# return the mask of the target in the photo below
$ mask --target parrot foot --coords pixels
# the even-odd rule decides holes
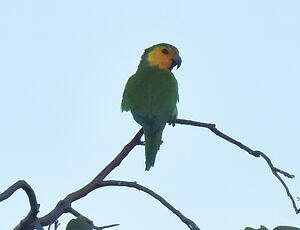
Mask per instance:
[[[145,141],[139,141],[138,145],[142,145],[145,146]]]
[[[168,122],[169,125],[172,125],[172,127],[175,127],[175,122],[173,121]]]

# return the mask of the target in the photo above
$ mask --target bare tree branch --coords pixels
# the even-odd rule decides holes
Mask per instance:
[[[26,230],[38,229],[42,229],[42,226],[47,226],[53,223],[63,214],[69,212],[76,216],[81,214],[71,207],[72,202],[82,198],[94,190],[106,186],[122,186],[134,188],[142,191],[150,195],[161,202],[166,207],[181,219],[181,221],[187,225],[190,229],[197,230],[199,229],[194,222],[184,216],[176,209],[160,196],[147,188],[134,182],[118,181],[112,180],[104,181],[107,175],[115,169],[130,152],[136,145],[143,145],[143,142],[140,140],[143,134],[143,129],[140,129],[136,135],[108,165],[89,183],[80,189],[66,196],[63,200],[59,201],[55,208],[46,215],[39,218],[36,217],[38,212],[39,205],[38,205],[33,191],[29,185],[24,181],[20,181],[13,185],[0,195],[0,202],[8,198],[19,188],[23,188],[27,194],[30,201],[31,209],[29,213],[14,230],[23,230],[26,223]],[[261,157],[266,161],[272,172],[284,187],[290,199],[297,214],[300,212],[296,205],[294,199],[285,183],[279,174],[281,174],[289,178],[294,178],[294,175],[289,174],[289,173],[275,167],[272,163],[269,157],[260,151],[254,150],[218,130],[214,124],[213,124],[181,119],[177,119],[172,124],[178,124],[194,126],[206,128],[210,130],[215,134],[220,137],[244,150],[255,157]],[[102,229],[106,227],[111,227],[117,225],[112,225],[100,227],[97,227],[93,225],[95,229]]]
[[[60,201],[52,211],[46,215],[38,219],[43,226],[49,225],[47,224],[52,223],[61,216],[61,215],[69,210],[72,202],[77,200],[85,196],[89,193],[97,188],[97,181],[101,181],[114,169],[118,166],[119,166],[122,161],[129,153],[134,147],[140,143],[140,138],[142,137],[143,133],[143,129],[140,129],[133,139],[126,145],[124,147],[120,153],[89,183],[82,188],[68,195],[64,200]]]
[[[21,221],[15,229],[25,230],[30,228],[33,227],[40,229],[42,228],[38,224],[37,226],[35,222],[37,218],[37,214],[39,211],[39,205],[37,202],[37,200],[34,192],[30,185],[25,181],[23,180],[19,180],[2,193],[0,195],[0,202],[4,200],[9,198],[13,193],[19,189],[23,189],[26,193],[29,200],[30,206],[30,210],[26,217]]]
[[[186,217],[178,210],[172,206],[172,205],[159,195],[148,188],[139,184],[135,182],[120,181],[112,180],[108,180],[106,181],[100,182],[99,187],[114,186],[120,186],[134,188],[138,190],[142,191],[148,194],[159,201],[160,202],[167,208],[172,212],[178,217],[179,217],[181,221],[185,223],[191,230],[199,230],[198,226],[191,220]]]
[[[194,121],[190,120],[178,119],[174,122],[178,124],[188,125],[207,128],[213,132],[213,133],[231,143],[236,145],[250,154],[256,157],[260,157],[260,156],[266,161],[272,172],[275,176],[280,182],[283,186],[286,192],[292,203],[292,205],[296,213],[296,214],[300,213],[300,209],[298,208],[297,207],[295,201],[283,179],[280,177],[279,173],[289,178],[294,178],[295,176],[284,171],[273,166],[272,162],[268,156],[262,152],[257,150],[253,150],[240,142],[223,133],[217,129],[215,124],[199,122]]]
[[[133,139],[126,145],[113,161],[109,164],[88,184],[82,188],[75,192],[70,194],[62,201],[56,206],[54,210],[47,215],[39,219],[42,224],[46,222],[50,219],[59,218],[54,214],[63,214],[63,212],[69,212],[76,216],[81,215],[70,206],[72,202],[81,198],[85,196],[92,191],[98,188],[106,186],[123,186],[132,187],[143,191],[147,193],[157,199],[165,206],[181,219],[190,229],[197,230],[199,229],[195,223],[181,214],[181,213],[160,196],[149,189],[145,187],[132,182],[108,181],[103,181],[104,178],[112,171],[116,168],[135,146],[141,144],[140,140],[143,134],[143,129],[140,129]],[[106,227],[112,227],[111,226],[104,226]]]

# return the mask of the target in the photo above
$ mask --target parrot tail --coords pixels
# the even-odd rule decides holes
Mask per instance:
[[[149,171],[150,168],[154,166],[156,156],[160,146],[162,142],[161,140],[162,136],[162,131],[163,133],[164,126],[154,132],[150,132],[149,130],[144,129],[145,143],[145,155],[146,159],[145,164],[146,162],[146,166],[145,170],[148,171]]]

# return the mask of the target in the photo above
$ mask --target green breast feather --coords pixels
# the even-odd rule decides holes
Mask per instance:
[[[125,87],[123,95],[122,106],[121,104],[122,111],[128,111],[130,110],[135,112],[142,116],[149,116],[147,117],[157,116],[161,115],[164,120],[170,117],[165,118],[166,115],[172,116],[171,115],[175,107],[178,100],[178,91],[177,82],[175,78],[172,73],[165,70],[159,70],[158,68],[154,68],[157,70],[146,70],[138,71],[137,73],[130,77]]]

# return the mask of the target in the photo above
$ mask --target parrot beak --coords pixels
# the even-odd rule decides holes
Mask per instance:
[[[182,61],[181,58],[178,53],[176,54],[172,57],[172,63],[169,69],[172,70],[173,68],[173,67],[177,66],[177,70],[181,65]]]

